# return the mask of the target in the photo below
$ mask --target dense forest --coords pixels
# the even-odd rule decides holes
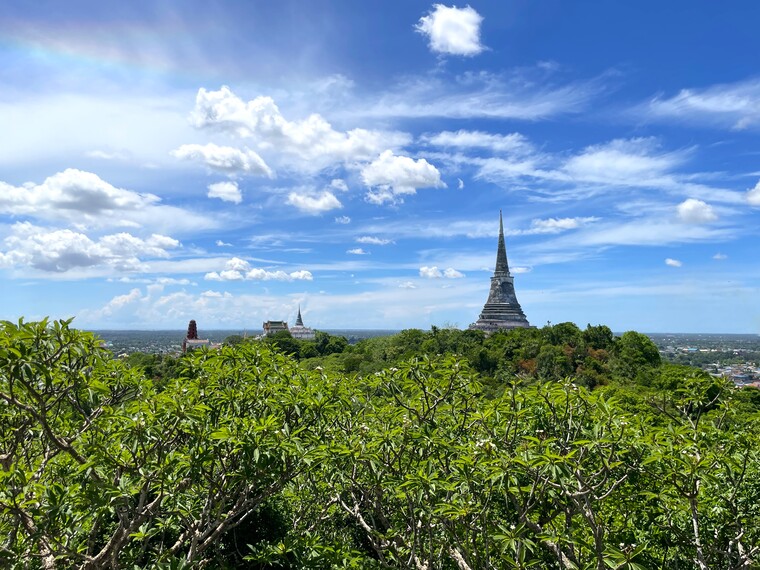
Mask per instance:
[[[758,567],[760,555],[760,450],[757,445],[760,390],[740,389],[696,369],[662,362],[653,342],[633,330],[617,337],[605,326],[578,327],[571,323],[494,334],[446,329],[410,330],[349,345],[344,338],[319,333],[314,341],[298,341],[282,333],[257,342],[231,337],[223,348],[174,357],[139,354],[117,360],[93,334],[77,331],[66,321],[0,323],[0,566],[11,568],[379,568],[450,569],[502,568],[733,569]]]

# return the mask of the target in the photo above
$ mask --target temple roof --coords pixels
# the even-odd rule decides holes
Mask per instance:
[[[297,317],[296,322],[296,326],[304,326],[303,323],[300,308],[300,304],[299,304]]]

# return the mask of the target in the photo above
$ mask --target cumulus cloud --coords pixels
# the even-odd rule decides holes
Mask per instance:
[[[683,263],[679,260],[674,259],[670,258],[666,258],[665,260],[665,264],[672,267],[681,267]]]
[[[369,254],[361,248],[355,248],[353,249],[348,249],[346,253],[354,255],[365,255]]]
[[[386,239],[370,236],[362,236],[355,239],[358,243],[378,245],[386,245],[390,243],[393,243],[392,240]]]
[[[340,216],[335,218],[335,223],[343,225],[348,224],[351,222],[351,218],[347,216]]]
[[[246,261],[237,257],[233,257],[225,263],[225,268],[229,270],[242,271],[246,271],[250,269],[249,263]]]
[[[66,169],[47,178],[40,184],[30,182],[17,187],[0,181],[0,214],[44,220],[62,220],[90,227],[141,227],[145,226],[167,231],[171,228],[206,228],[214,225],[211,220],[184,209],[159,204],[160,198],[154,194],[142,193],[115,187],[95,174],[75,169]]]
[[[369,160],[385,148],[394,148],[410,142],[408,134],[354,129],[345,132],[337,131],[318,113],[299,121],[289,121],[282,114],[272,98],[261,96],[246,102],[234,94],[226,85],[216,91],[199,90],[190,119],[193,126],[200,129],[209,128],[233,134],[239,137],[250,139],[260,152],[272,150],[302,161],[301,168],[320,169],[335,163]],[[283,164],[292,166],[292,160],[286,160]]]
[[[223,201],[239,204],[242,202],[242,194],[236,182],[228,181],[210,184],[208,187],[208,197],[221,199]]]
[[[104,316],[109,316],[124,307],[138,301],[143,298],[142,294],[139,288],[133,288],[129,293],[113,297],[101,310],[101,314]]]
[[[416,26],[416,30],[427,37],[430,49],[434,52],[444,54],[471,56],[477,55],[485,49],[480,40],[480,26],[483,19],[478,12],[469,6],[464,8],[450,7],[440,4],[435,4],[432,11],[428,15],[421,18]]]
[[[226,262],[224,270],[218,272],[214,271],[205,274],[204,279],[210,281],[238,281],[247,280],[280,281],[313,280],[313,274],[306,270],[299,270],[288,273],[282,270],[270,271],[260,268],[251,268],[248,262],[237,257],[233,257]]]
[[[76,169],[68,169],[49,177],[41,184],[28,183],[20,187],[15,187],[0,181],[0,212],[15,215],[46,215],[52,218],[57,211],[59,217],[69,218],[93,217],[119,211],[139,210],[159,201],[157,196],[150,194],[142,194],[114,187],[94,174]]]
[[[424,159],[415,160],[409,157],[395,155],[391,150],[386,150],[371,163],[362,169],[361,174],[364,184],[371,189],[367,196],[368,201],[378,204],[400,201],[399,195],[415,194],[417,189],[429,187],[439,188],[447,186],[441,180],[439,170]]]
[[[452,279],[457,278],[462,278],[466,276],[462,273],[452,268],[448,268],[444,270],[443,275],[444,278]]]
[[[717,216],[712,207],[703,201],[691,198],[689,198],[677,206],[677,213],[679,220],[685,223],[694,223],[692,224],[708,223],[716,220]]]
[[[447,279],[462,278],[466,276],[453,268],[447,268],[442,271],[436,266],[424,266],[419,269],[419,275],[424,278],[431,279],[436,279],[445,278]]]
[[[86,268],[102,266],[117,270],[132,271],[140,269],[145,259],[166,258],[170,255],[168,250],[179,247],[180,243],[171,237],[155,234],[145,239],[126,233],[107,235],[95,240],[82,233],[67,229],[59,230],[50,230],[38,227],[26,222],[13,225],[11,235],[4,239],[4,251],[0,251],[0,267],[29,267],[46,272],[63,273],[76,268]]]
[[[216,240],[216,242],[215,242],[218,247],[230,247],[233,245],[230,243],[225,242],[222,240]]]
[[[760,206],[760,180],[753,188],[747,191],[746,198],[748,203],[753,206]]]
[[[172,156],[184,160],[199,162],[212,169],[229,174],[236,174],[240,173],[266,176],[271,178],[275,175],[271,169],[257,153],[249,149],[240,150],[235,148],[210,143],[205,145],[193,144],[185,144],[171,152]]]
[[[220,298],[222,297],[222,293],[215,291],[211,290],[207,290],[201,293],[201,297],[212,298]]]
[[[287,198],[286,203],[295,207],[304,212],[311,214],[318,214],[335,209],[342,208],[342,204],[335,195],[326,190],[321,192],[315,193],[310,191],[300,192],[294,191],[289,193]]]

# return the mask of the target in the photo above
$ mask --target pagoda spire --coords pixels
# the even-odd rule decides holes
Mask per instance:
[[[510,276],[506,251],[504,236],[502,215],[502,211],[500,209],[500,221],[498,243],[495,270],[494,275],[503,275]]]
[[[500,209],[499,224],[499,232],[496,263],[488,298],[478,320],[470,325],[470,329],[482,330],[488,334],[501,329],[506,330],[516,328],[529,328],[530,325],[517,299],[514,287],[514,278],[509,272],[504,236],[502,213]]]
[[[303,323],[300,309],[300,305],[299,303],[297,317],[295,325],[303,327],[304,326]]]

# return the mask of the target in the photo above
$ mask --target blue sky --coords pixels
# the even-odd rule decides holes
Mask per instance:
[[[413,1],[37,2],[4,1],[0,15],[0,318],[74,317],[82,328],[184,328],[191,317],[203,328],[258,329],[267,318],[294,321],[299,304],[306,324],[319,329],[464,327],[476,320],[486,298],[495,259],[499,209],[503,210],[508,254],[518,297],[531,323],[607,324],[615,331],[760,333],[758,226],[760,219],[760,71],[756,36],[760,5],[754,1],[586,2],[508,0],[452,5]]]

